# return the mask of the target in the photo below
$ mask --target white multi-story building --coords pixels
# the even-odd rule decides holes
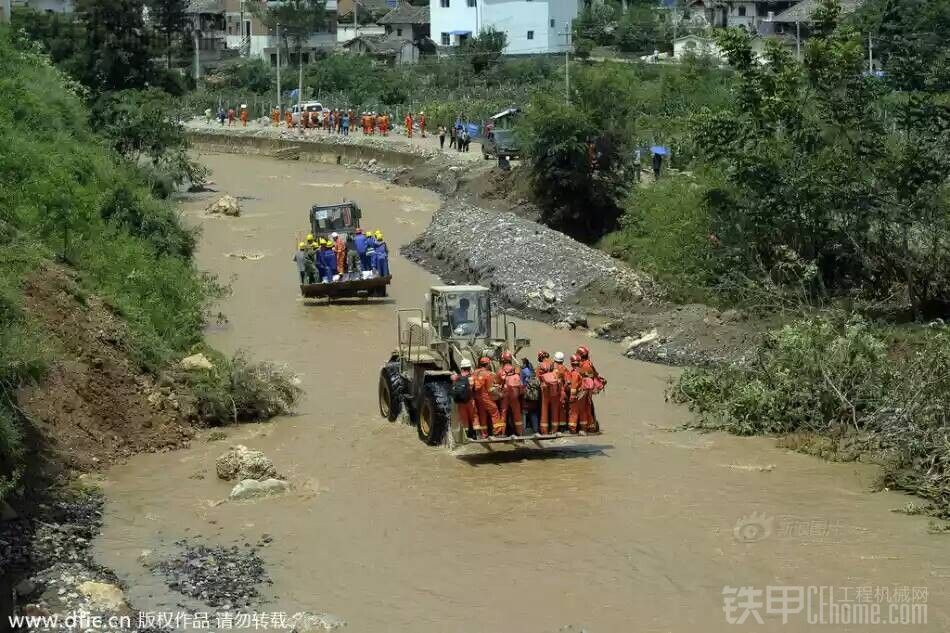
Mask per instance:
[[[489,28],[504,32],[508,38],[504,54],[536,54],[561,52],[568,49],[571,24],[578,14],[580,0],[430,0],[431,37],[439,47],[453,47]]]

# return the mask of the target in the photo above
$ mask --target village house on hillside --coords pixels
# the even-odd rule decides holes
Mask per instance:
[[[349,41],[358,36],[373,36],[385,34],[385,27],[378,24],[378,20],[398,5],[397,0],[339,0],[338,4],[336,33],[338,45]],[[357,14],[354,17],[354,6]]]
[[[444,49],[458,46],[484,30],[493,29],[505,33],[508,41],[504,54],[538,54],[562,52],[570,48],[568,40],[572,21],[578,16],[580,0],[431,0],[430,6],[433,38],[437,44]]]
[[[399,5],[381,18],[378,23],[385,28],[385,34],[408,39],[414,42],[430,37],[430,10],[428,6],[416,6],[402,0]]]

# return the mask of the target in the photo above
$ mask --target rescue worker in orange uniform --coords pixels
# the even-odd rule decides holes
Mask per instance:
[[[560,378],[554,362],[546,351],[539,351],[538,356],[538,364],[536,372],[541,386],[541,406],[539,426],[541,435],[557,432],[560,419],[561,399]]]
[[[577,347],[576,353],[580,360],[579,370],[583,377],[587,379],[589,384],[593,386],[593,388],[587,402],[589,407],[588,416],[589,423],[588,428],[589,431],[595,431],[599,430],[594,409],[593,399],[593,395],[600,392],[606,385],[606,380],[601,376],[592,363],[590,359],[590,352],[588,348],[584,346]]]
[[[289,110],[285,112],[285,116],[286,126],[288,129],[293,127],[293,117],[292,113]]]
[[[478,367],[474,373],[474,388],[476,409],[483,428],[490,426],[493,435],[503,435],[505,431],[505,424],[499,413],[498,408],[493,397],[493,392],[496,385],[496,376],[491,370],[491,360],[487,357],[480,357]]]
[[[276,108],[272,109],[271,118],[272,122],[275,127],[279,127],[280,115],[280,111]]]
[[[522,436],[524,432],[524,422],[522,414],[521,398],[525,395],[519,368],[514,366],[512,354],[508,351],[504,351],[501,356],[502,366],[497,375],[502,391],[502,398],[500,402],[500,415],[502,422],[506,425],[508,412],[511,412],[513,422],[517,436]],[[501,432],[504,433],[504,425]]]
[[[240,114],[240,118],[243,127],[247,127],[248,116],[248,111],[246,106],[242,106]]]
[[[340,237],[338,233],[334,232],[330,235],[333,240],[333,249],[336,256],[336,263],[337,273],[341,275],[345,272],[346,246],[345,241]]]
[[[462,359],[460,363],[460,373],[452,375],[453,384],[459,380],[467,380],[469,383],[470,396],[468,400],[463,402],[456,401],[456,408],[461,425],[464,431],[473,430],[478,438],[484,439],[488,436],[486,427],[483,424],[476,407],[474,392],[474,375],[472,371],[471,361],[467,359]]]
[[[369,134],[374,135],[377,127],[378,119],[377,113],[371,112],[369,118]]]
[[[571,358],[571,369],[568,375],[568,379],[570,387],[568,428],[571,433],[580,433],[586,435],[589,421],[589,407],[590,391],[586,387],[583,375],[580,370],[581,358],[575,354]]]
[[[557,387],[559,392],[558,412],[557,425],[556,429],[552,428],[552,430],[565,430],[569,415],[569,399],[570,387],[568,377],[570,373],[570,369],[564,364],[564,354],[561,352],[556,352],[554,356],[555,370],[559,378]]]
[[[407,138],[412,138],[413,126],[413,118],[411,113],[407,113],[406,118],[405,116],[404,122],[406,133]]]
[[[420,112],[419,119],[420,136],[424,138],[426,136],[425,132],[426,118],[424,112]]]
[[[380,121],[379,123],[380,127],[380,131],[383,136],[388,136],[389,122],[389,118],[388,114],[384,114],[380,117]]]

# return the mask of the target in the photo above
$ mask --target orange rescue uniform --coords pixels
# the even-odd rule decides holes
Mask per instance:
[[[412,137],[413,127],[413,120],[411,116],[407,115],[404,121],[406,132],[407,137],[410,138]]]
[[[456,402],[456,409],[463,430],[472,429],[477,433],[478,437],[482,438],[487,437],[486,427],[483,425],[477,410],[474,395],[465,402]],[[474,376],[470,370],[463,369],[460,374],[456,374],[452,376],[452,381],[463,380],[468,380],[470,384],[470,393],[474,394]]]
[[[491,426],[493,435],[503,435],[505,430],[505,424],[500,416],[498,408],[492,396],[492,389],[496,383],[496,377],[488,368],[480,367],[474,372],[474,399],[479,417],[483,427]]]
[[[502,395],[500,411],[500,416],[503,423],[507,422],[507,415],[510,410],[517,435],[522,435],[524,431],[521,402],[524,389],[521,383],[520,372],[510,363],[506,363],[498,372],[497,377],[502,389]],[[505,428],[502,427],[502,434]]]
[[[559,377],[559,407],[558,428],[562,429],[565,428],[569,415],[569,396],[570,390],[569,377],[571,370],[562,363],[555,363],[555,370]]]
[[[541,387],[540,432],[544,434],[557,431],[561,416],[561,397],[560,378],[553,362],[549,357],[539,363],[537,373]]]
[[[569,402],[569,409],[568,428],[573,434],[579,430],[586,431],[588,427],[589,420],[590,398],[590,392],[584,388],[584,378],[578,369],[573,369],[568,373],[571,390]]]
[[[346,245],[345,241],[341,237],[337,237],[334,243],[334,251],[336,255],[337,273],[342,275],[345,271]]]

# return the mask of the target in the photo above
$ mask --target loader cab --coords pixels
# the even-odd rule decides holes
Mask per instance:
[[[440,286],[431,288],[429,296],[429,321],[434,329],[439,333],[439,338],[460,340],[483,339],[491,339],[491,314],[489,293],[488,289],[480,286]]]

